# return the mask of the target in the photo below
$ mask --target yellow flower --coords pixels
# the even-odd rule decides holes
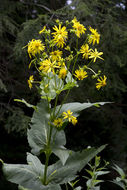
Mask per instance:
[[[31,39],[33,40],[29,42],[28,45],[28,52],[30,59],[32,54],[34,57],[36,54],[40,54],[41,51],[44,51],[45,47],[41,40],[39,40]]]
[[[61,58],[62,54],[62,51],[57,50],[55,51],[54,51],[50,53],[51,57],[51,58],[53,61],[57,61]]]
[[[65,26],[61,27],[61,24],[59,24],[59,28],[56,26],[55,26],[52,28],[56,31],[52,33],[53,37],[54,37],[53,41],[57,44],[58,47],[62,47],[62,49],[65,43],[65,39],[66,40],[68,36],[68,32],[66,31],[66,27]]]
[[[96,48],[95,47],[95,51],[93,50],[91,51],[90,56],[89,58],[94,60],[92,61],[95,62],[97,58],[99,58],[103,60],[105,60],[101,57],[100,56],[104,53],[102,52],[98,52]]]
[[[89,49],[89,45],[87,44],[83,45],[82,44],[80,51],[83,55],[83,58],[88,59],[89,55],[90,55],[91,49]]]
[[[77,118],[72,115],[74,113],[69,110],[67,112],[63,112],[63,114],[64,118],[62,119],[68,119],[70,123],[71,121],[73,125],[76,125],[77,121]]]
[[[89,29],[90,30],[92,34],[91,33],[88,37],[88,41],[90,45],[92,42],[94,46],[95,43],[96,41],[98,45],[100,40],[100,35],[97,31],[97,29],[93,29],[91,26]]]
[[[64,79],[65,78],[67,74],[67,70],[65,68],[61,68],[59,72],[59,78]]]
[[[88,77],[87,72],[82,69],[78,69],[80,70],[76,70],[74,75],[77,79],[78,77],[78,80],[82,80],[87,77]]]
[[[39,70],[43,70],[41,71],[48,73],[52,71],[54,72],[54,68],[59,68],[59,66],[55,64],[57,63],[55,61],[53,62],[52,63],[50,59],[47,59],[41,62],[40,63],[41,67],[40,65]]]
[[[42,34],[44,31],[45,33],[46,27],[45,25],[42,29],[42,30],[39,31],[39,34]]]
[[[71,122],[73,111],[72,113],[69,109],[67,112],[63,112],[63,114],[64,118],[62,119],[68,119],[69,121],[70,122]]]
[[[60,35],[58,36],[56,36],[53,40],[53,41],[59,48],[63,48],[63,47],[65,43],[64,38]]]
[[[100,77],[100,80],[98,77],[97,81],[99,82],[96,83],[96,87],[98,90],[102,87],[106,86],[106,82],[107,78],[104,74],[104,78]]]
[[[63,120],[60,118],[56,119],[55,119],[53,123],[56,127],[62,127],[63,123]]]
[[[75,34],[78,35],[76,36],[80,38],[80,35],[84,33],[85,33],[86,29],[83,25],[84,24],[79,24],[81,23],[77,21],[76,17],[72,20],[73,26],[74,30],[75,28]]]
[[[34,80],[33,76],[32,74],[29,78],[28,83],[30,90],[32,88],[32,84]]]
[[[71,119],[72,124],[75,125],[76,125],[77,121],[78,122],[76,117],[72,116]]]

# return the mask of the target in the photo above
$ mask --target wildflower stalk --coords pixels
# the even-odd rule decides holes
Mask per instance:
[[[72,70],[72,75],[73,75],[75,67],[75,65],[77,61],[78,57],[78,53],[77,52],[74,64]],[[77,37],[76,46],[77,51],[78,49],[78,39]]]
[[[57,113],[56,112],[56,117],[57,117],[61,109],[67,98],[70,92],[70,88],[67,92],[67,93],[60,106]]]
[[[44,172],[43,184],[46,185],[47,185],[47,172],[49,160],[51,153],[50,145],[52,133],[52,126],[50,125],[49,138],[48,139],[45,155],[46,153],[46,158]]]
[[[54,118],[55,114],[55,112],[58,100],[58,93],[56,96],[55,103],[53,111],[53,113],[52,117]]]
[[[65,184],[66,188],[66,190],[68,190],[68,186],[69,185]]]
[[[93,73],[95,74],[93,75],[97,75],[97,73],[92,69],[88,67],[86,68],[91,71]]]
[[[50,145],[52,133],[52,128],[51,124],[49,124],[50,126],[49,136],[48,136],[46,149],[45,153],[46,157],[45,164],[44,173],[43,184],[46,185],[47,185],[47,172],[49,160],[51,153]],[[51,110],[48,98],[47,96],[48,108],[50,116],[50,121],[51,119]]]

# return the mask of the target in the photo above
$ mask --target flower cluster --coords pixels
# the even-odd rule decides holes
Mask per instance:
[[[62,118],[58,118],[53,121],[55,122],[53,122],[55,126],[59,128],[62,127],[63,124],[65,120],[67,120],[73,124],[74,125],[76,125],[77,121],[78,122],[76,117],[72,115],[74,113],[69,110],[66,111],[68,112],[63,112],[62,115],[63,117]]]
[[[30,66],[34,65],[40,76],[41,80],[36,82],[33,75],[28,79],[29,88],[31,89],[33,84],[37,83],[41,97],[41,98],[45,99],[49,102],[57,97],[61,92],[65,90],[69,90],[75,86],[78,87],[78,80],[83,80],[90,76],[91,76],[89,73],[92,72],[92,77],[93,79],[97,80],[96,87],[98,90],[106,85],[107,76],[100,76],[100,71],[95,72],[91,65],[95,63],[98,59],[103,60],[102,56],[104,52],[98,52],[97,48],[93,48],[94,45],[98,45],[100,41],[100,35],[97,30],[91,27],[87,28],[82,24],[78,21],[76,17],[70,22],[68,20],[65,25],[57,19],[56,23],[57,24],[53,26],[51,30],[50,30],[45,26],[39,31],[40,39],[33,39],[27,44],[28,49],[28,53],[31,60]],[[67,112],[63,112],[62,117],[54,116],[53,121],[54,125],[60,128],[67,119],[70,122],[74,125],[77,123],[77,118],[72,115],[73,114],[69,109]],[[69,42],[70,36],[74,36],[76,47],[71,47]],[[79,39],[83,37],[83,42],[79,47]],[[77,62],[82,62],[82,64],[78,65]]]

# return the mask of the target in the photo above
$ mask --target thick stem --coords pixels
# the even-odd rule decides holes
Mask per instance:
[[[52,119],[54,119],[55,115],[56,108],[58,100],[58,93],[56,96],[55,103],[52,116]]]
[[[68,186],[69,185],[65,184],[66,188],[66,190],[68,190]]]
[[[50,128],[48,138],[47,140],[47,144],[45,153],[46,157],[45,164],[44,173],[43,184],[46,185],[47,185],[47,172],[49,160],[51,153],[50,145],[51,141],[52,131],[52,127],[50,123]],[[50,105],[48,99],[48,98],[47,96],[48,106],[49,111],[50,115],[50,120],[51,118],[51,110]]]
[[[46,154],[45,152],[46,156],[45,167],[44,171],[44,175],[43,184],[46,185],[47,185],[47,172],[49,160],[51,153],[50,146],[52,131],[52,127],[50,124],[50,130],[48,140],[46,150]]]
[[[46,159],[45,164],[44,175],[43,184],[46,185],[47,185],[47,172],[49,159],[50,155],[48,154],[46,154]]]

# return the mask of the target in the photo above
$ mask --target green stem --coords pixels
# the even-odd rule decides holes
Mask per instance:
[[[57,117],[61,109],[67,98],[70,92],[70,88],[67,92],[67,93],[60,106],[57,113],[56,112],[56,117]]]
[[[75,65],[77,61],[78,57],[78,53],[77,53],[74,64],[72,70],[72,76],[75,68]],[[78,38],[77,36],[76,46],[77,52],[78,50]]]
[[[97,73],[94,73],[96,72],[92,69],[88,67],[86,68],[91,71],[93,73],[95,74],[93,75],[97,75]]]
[[[58,100],[58,93],[56,96],[55,103],[52,116],[52,119],[54,119],[56,108]]]
[[[65,184],[66,188],[66,190],[68,190],[68,186],[69,185]]]
[[[46,154],[46,159],[45,164],[44,175],[43,184],[46,185],[47,185],[47,172],[49,159],[50,155],[48,154]]]
[[[47,172],[49,160],[51,153],[50,147],[52,132],[52,127],[50,123],[50,128],[48,137],[47,141],[46,152],[45,153],[46,157],[45,164],[44,173],[43,184],[46,185],[47,185]],[[50,115],[50,120],[51,118],[51,111],[50,104],[48,100],[48,98],[47,96],[48,108]]]
[[[50,146],[52,131],[52,127],[50,124],[50,129],[49,136],[46,149],[46,158],[44,171],[44,175],[43,184],[46,185],[47,185],[47,172],[49,160],[51,153]]]

